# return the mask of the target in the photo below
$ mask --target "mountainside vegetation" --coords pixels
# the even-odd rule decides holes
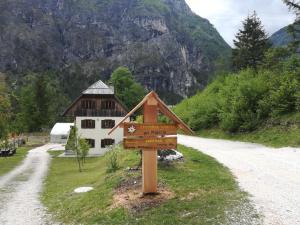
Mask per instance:
[[[290,34],[288,30],[288,26],[282,28],[273,34],[272,35],[270,38],[270,42],[275,46],[278,47],[282,46],[286,46],[294,40],[292,34]]]
[[[261,61],[258,66],[254,64],[249,64],[246,68],[227,74],[218,77],[202,91],[190,98],[184,100],[179,104],[175,106],[174,111],[196,131],[205,136],[256,141],[276,146],[281,146],[289,144],[295,146],[299,146],[300,124],[300,56],[295,53],[295,49],[286,47],[279,47],[277,48],[271,48],[263,53]],[[251,57],[251,52],[247,52],[248,56]],[[261,138],[264,134],[267,136]],[[244,62],[240,62],[242,66]]]
[[[287,46],[291,48],[292,48],[299,53],[300,51],[299,47],[300,43],[300,2],[296,0],[283,0],[284,3],[288,6],[290,10],[294,12],[296,16],[295,22],[281,29],[273,34],[270,38],[270,40],[275,47],[282,46]]]
[[[286,136],[288,128],[295,129],[291,135],[295,137],[280,145],[291,143],[291,145],[300,145],[299,137],[300,131],[300,57],[295,55],[282,61],[278,64],[270,68],[267,63],[257,71],[249,69],[219,77],[210,84],[205,90],[190,98],[183,101],[174,108],[175,112],[196,131],[200,131],[206,129],[220,129],[229,134],[238,133],[243,134],[256,131],[258,129],[265,127],[270,128],[276,126],[281,127],[281,135]],[[287,117],[293,116],[294,120],[280,119]],[[279,121],[287,121],[282,123]]]
[[[0,2],[0,71],[11,77],[13,81],[20,79],[29,72],[37,73],[50,71],[58,74],[58,80],[68,98],[74,99],[78,94],[92,83],[100,79],[107,81],[114,70],[120,66],[127,66],[133,74],[135,79],[148,90],[155,90],[171,103],[177,102],[184,97],[189,96],[206,85],[210,77],[214,74],[216,62],[227,60],[230,53],[230,48],[209,21],[194,14],[183,0],[63,0],[26,0],[5,0]]]

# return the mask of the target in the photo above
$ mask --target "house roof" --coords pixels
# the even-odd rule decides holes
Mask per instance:
[[[93,84],[84,91],[83,90],[82,94],[89,95],[89,94],[93,95],[97,94],[106,95],[112,95],[114,94],[114,90],[113,88],[108,86],[100,80]]]
[[[74,125],[74,123],[56,123],[52,129],[50,133],[50,135],[68,135],[70,131],[72,125],[73,127]]]
[[[80,96],[75,99],[71,104],[62,114],[62,116],[66,116],[66,115],[68,112],[79,99],[84,96],[101,95],[113,95],[116,100],[123,108],[127,113],[128,111],[128,109],[117,96],[114,95],[114,87],[108,86],[103,82],[100,80],[90,86],[84,91],[82,92]]]

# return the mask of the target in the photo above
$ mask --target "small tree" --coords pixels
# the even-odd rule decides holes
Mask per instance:
[[[79,138],[79,145],[81,160],[82,165],[85,163],[86,155],[87,157],[90,147],[89,143],[85,140],[85,139]]]
[[[234,41],[235,48],[233,49],[232,56],[232,60],[233,66],[235,70],[239,70],[247,68],[252,68],[256,69],[263,61],[264,55],[266,51],[270,46],[266,32],[265,32],[260,20],[255,11],[253,14],[247,17],[243,23],[243,28],[239,30]]]
[[[106,172],[109,173],[111,173],[117,171],[119,168],[118,158],[117,149],[113,147],[112,148],[108,153],[107,156],[107,168]]]
[[[78,165],[79,172],[82,172],[82,168],[83,166],[90,147],[88,143],[85,139],[80,138],[78,134],[77,129],[76,127],[72,127],[66,147],[67,149],[72,150],[75,152]]]

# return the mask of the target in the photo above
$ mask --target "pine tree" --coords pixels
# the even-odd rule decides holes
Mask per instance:
[[[232,56],[233,67],[235,70],[239,70],[247,68],[252,68],[256,69],[262,62],[266,51],[270,46],[266,32],[265,32],[260,20],[255,11],[253,14],[248,16],[243,22],[243,28],[239,30],[234,41],[235,48],[233,49]]]

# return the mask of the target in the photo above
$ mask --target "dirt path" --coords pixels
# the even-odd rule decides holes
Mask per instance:
[[[193,137],[179,135],[178,142],[183,145],[197,149],[215,158],[229,168],[237,178],[241,188],[252,195],[252,199],[258,209],[264,216],[264,224],[271,225],[300,225],[300,148],[283,148],[279,149],[269,148],[261,145],[248,143]]]
[[[47,150],[56,146],[52,144],[49,144],[30,150],[27,156],[20,166],[17,167],[13,170],[0,178],[0,225],[31,225],[52,224],[54,223],[49,223],[45,210],[39,199],[39,194],[42,188],[43,180],[47,172],[50,159],[50,155],[47,152]]]

